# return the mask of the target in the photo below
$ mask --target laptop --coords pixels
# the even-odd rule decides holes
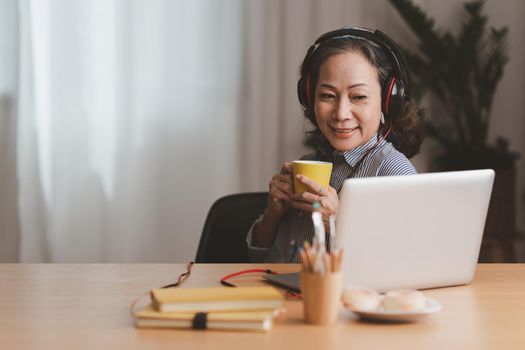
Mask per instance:
[[[478,259],[494,178],[494,171],[489,169],[478,170],[432,173],[402,176],[360,178],[346,180],[342,188],[339,211],[336,223],[337,245],[345,250],[343,264],[344,286],[358,286],[374,288],[381,292],[399,288],[423,289],[467,284],[473,280]],[[265,276],[269,282],[281,285],[296,291],[300,290],[298,273]]]

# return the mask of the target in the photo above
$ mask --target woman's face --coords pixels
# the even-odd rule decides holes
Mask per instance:
[[[381,94],[377,71],[367,60],[363,55],[357,52],[352,51],[334,55],[327,59],[321,66],[318,80],[315,91],[315,114],[317,123],[321,131],[335,149],[339,151],[348,151],[366,143],[378,130],[380,124],[381,104]]]

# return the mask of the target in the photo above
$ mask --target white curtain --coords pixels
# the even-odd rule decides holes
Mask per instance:
[[[28,0],[19,3],[20,51],[17,147],[21,261],[82,262],[138,262],[181,261],[193,258],[205,215],[212,202],[219,196],[239,190],[239,138],[242,18],[242,3],[238,1],[134,1]]]

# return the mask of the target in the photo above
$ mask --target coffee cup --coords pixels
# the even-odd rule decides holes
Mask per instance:
[[[306,186],[296,178],[296,175],[301,174],[305,176],[314,181],[325,188],[329,186],[333,164],[329,162],[319,161],[297,160],[292,162],[293,167],[294,181],[294,191],[297,193],[305,192],[309,189]]]

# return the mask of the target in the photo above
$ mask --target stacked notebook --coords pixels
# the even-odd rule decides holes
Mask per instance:
[[[226,288],[222,287],[200,288],[177,288],[155,289],[151,291],[151,304],[139,311],[136,323],[137,327],[152,328],[185,328],[235,330],[258,331],[266,331],[272,328],[275,311],[282,307],[283,297],[279,291],[269,286],[261,287],[246,287]]]

